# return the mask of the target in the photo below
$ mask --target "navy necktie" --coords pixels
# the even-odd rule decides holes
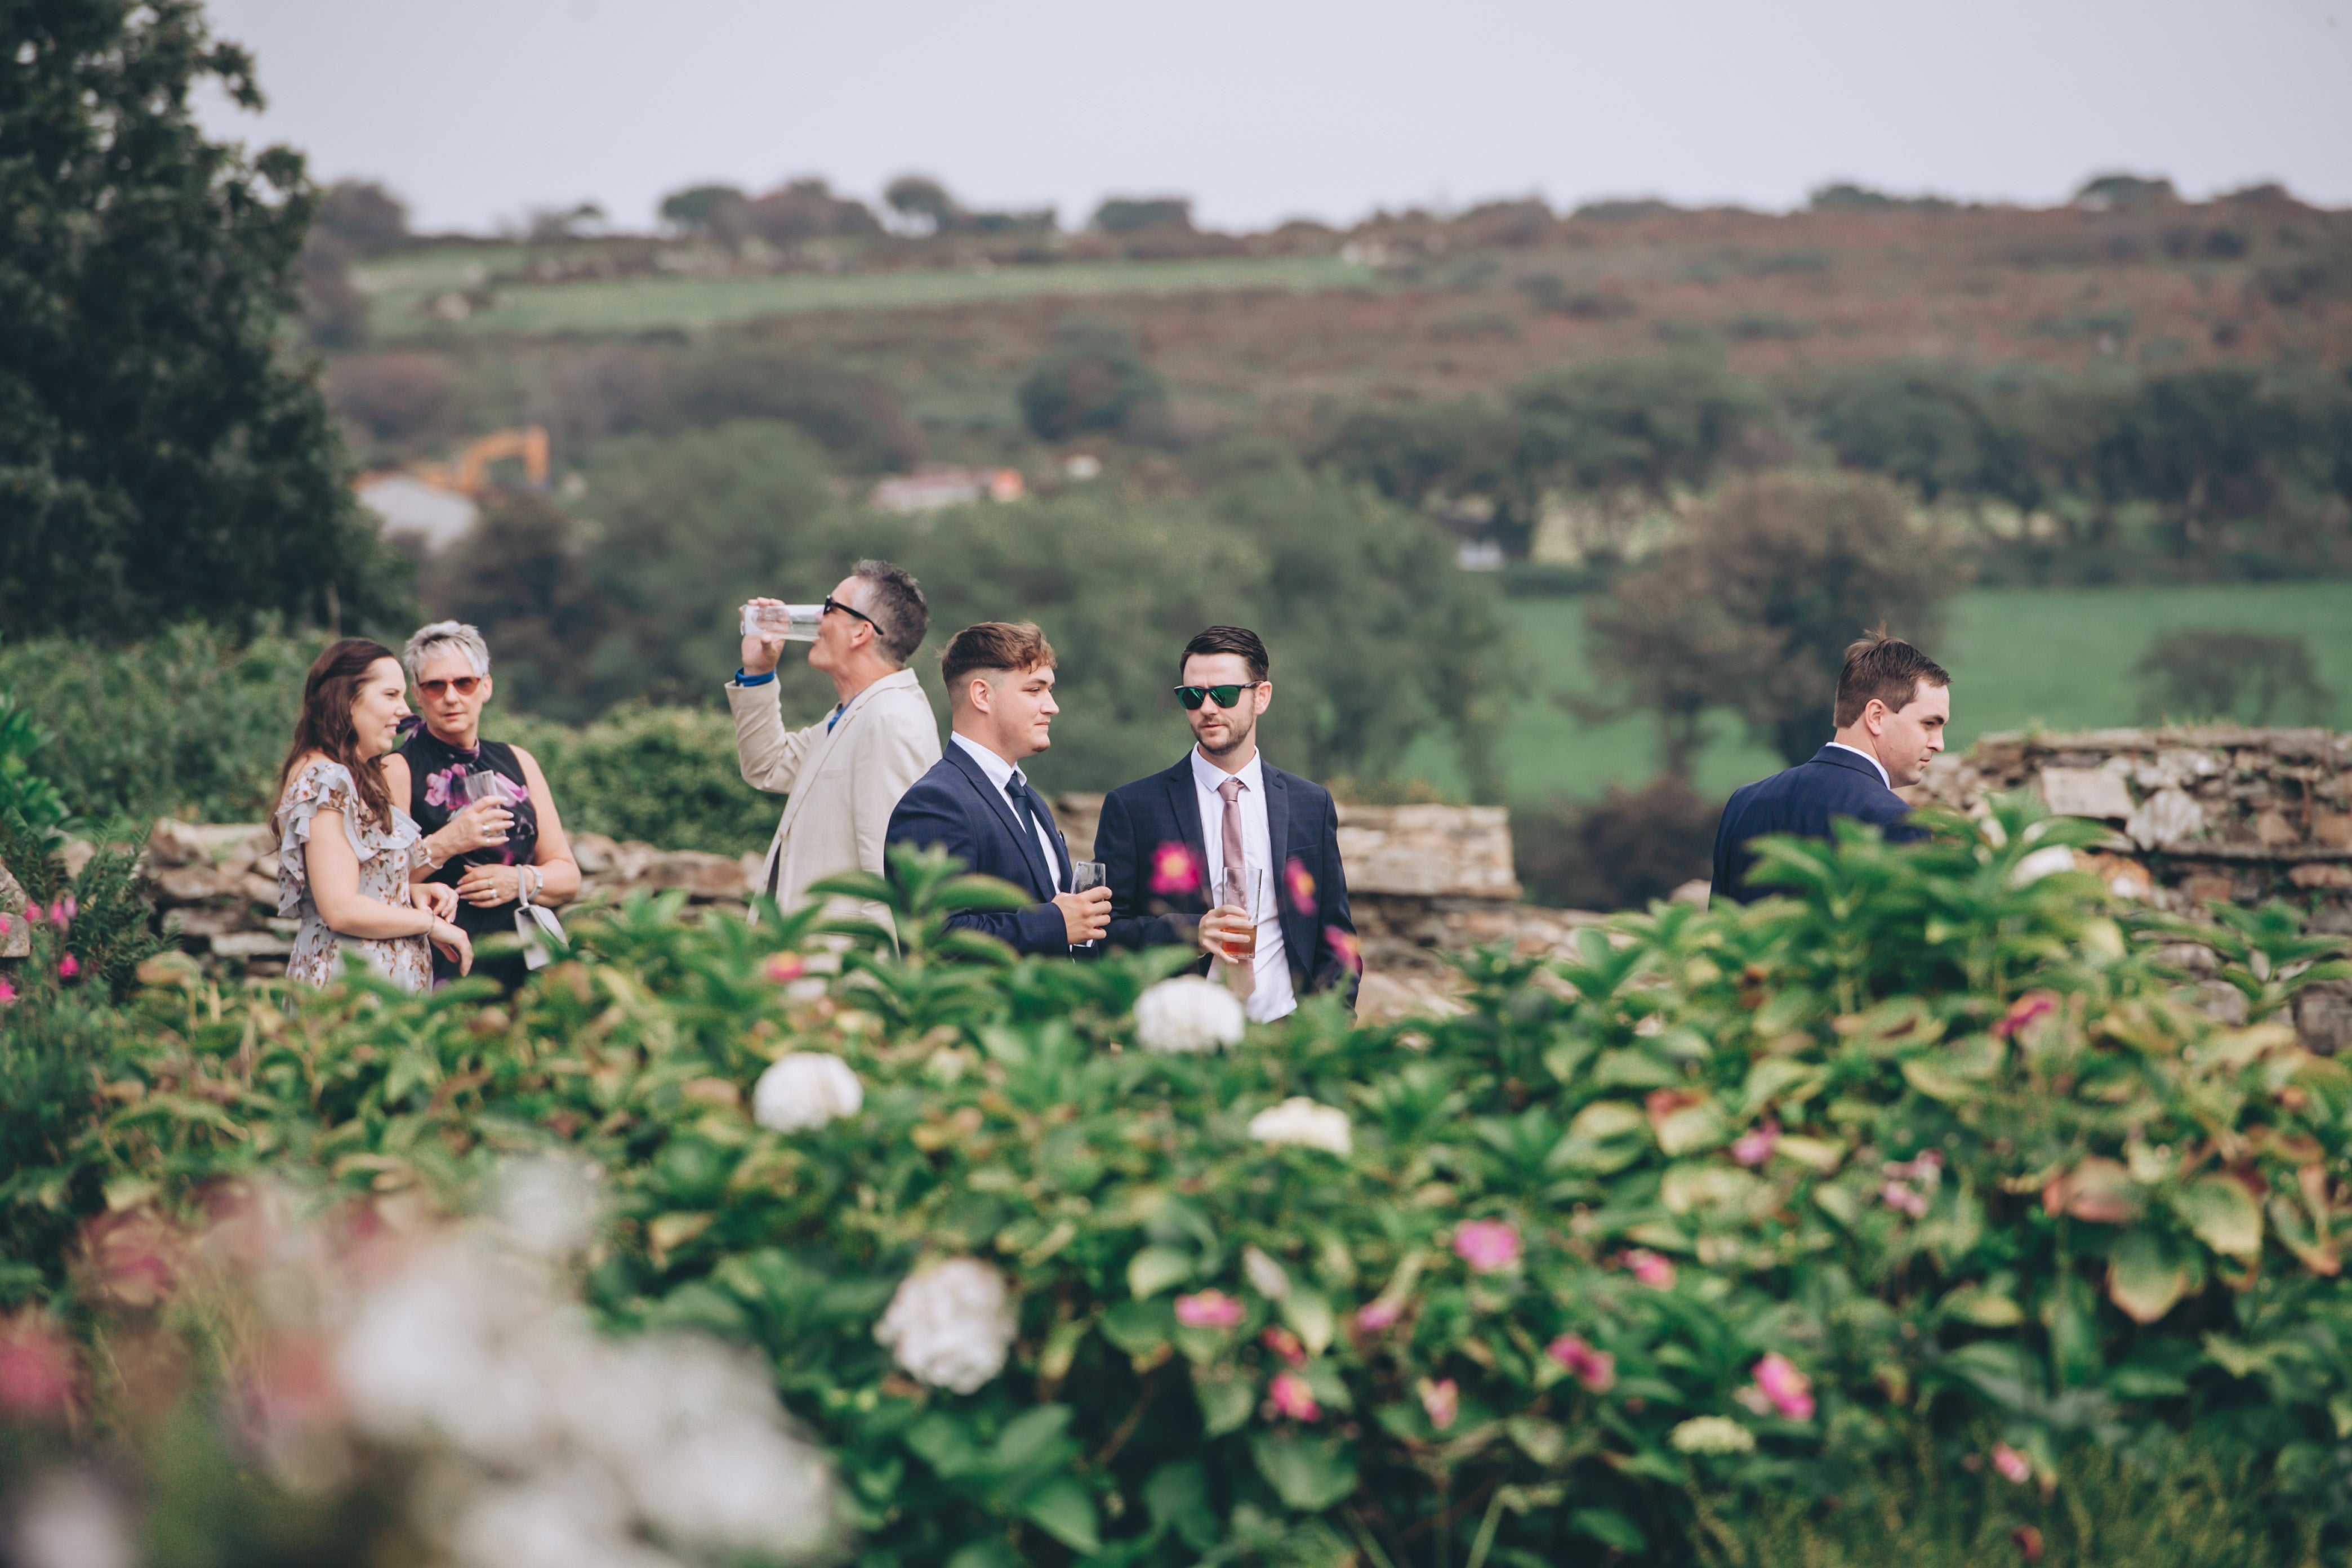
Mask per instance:
[[[1040,839],[1039,809],[1043,805],[1042,799],[1028,786],[1023,774],[1016,770],[1008,781],[1004,789],[1014,808],[1017,819],[1024,825],[1033,840]],[[1055,857],[1040,843],[1041,851],[1045,852],[1047,879],[1059,891],[1059,872]]]

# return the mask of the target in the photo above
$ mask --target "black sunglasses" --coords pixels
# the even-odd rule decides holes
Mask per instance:
[[[877,632],[882,629],[877,622],[864,613],[828,595],[823,603],[823,613],[830,613],[837,610],[852,616],[876,628]]]
[[[1259,682],[1213,686],[1179,686],[1173,689],[1188,710],[1198,710],[1205,700],[1213,699],[1220,709],[1231,709],[1235,707],[1243,692],[1254,689]]]

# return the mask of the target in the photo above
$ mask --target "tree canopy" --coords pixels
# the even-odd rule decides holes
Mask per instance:
[[[11,632],[127,636],[189,616],[243,622],[264,611],[327,621],[383,606],[399,587],[389,560],[343,484],[341,447],[325,402],[308,372],[289,360],[280,325],[296,308],[297,261],[317,202],[299,154],[278,146],[256,153],[205,140],[188,109],[193,89],[209,80],[248,110],[262,103],[248,55],[209,37],[195,0],[52,0],[6,8],[0,37],[13,66],[0,98],[0,620]]]

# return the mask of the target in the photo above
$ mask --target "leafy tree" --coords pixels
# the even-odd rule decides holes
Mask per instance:
[[[397,248],[410,239],[407,206],[378,182],[345,180],[331,184],[320,195],[315,231],[335,239],[353,252],[370,255]]]
[[[927,220],[933,232],[948,232],[953,228],[962,209],[942,184],[927,176],[909,174],[893,180],[883,193],[886,203],[904,219]]]
[[[857,200],[835,196],[822,177],[793,181],[747,204],[742,216],[749,231],[779,247],[790,247],[814,237],[879,234],[882,228],[871,211]]]
[[[1729,710],[1792,763],[1811,755],[1826,738],[1843,648],[1865,628],[1880,625],[1916,641],[1933,637],[1940,602],[1957,587],[1955,570],[1940,540],[1913,524],[1904,491],[1875,478],[1776,474],[1737,482],[1696,514],[1685,533],[1595,609],[1588,628],[1596,668],[1627,694],[1622,708],[1648,710],[1661,718],[1669,771],[1686,770],[1697,725],[1709,710]]]
[[[866,474],[910,468],[921,456],[922,434],[887,385],[829,359],[784,345],[741,342],[688,357],[673,373],[653,414],[653,427],[665,430],[716,426],[740,419],[774,419],[795,426],[845,467]]]
[[[1509,410],[1482,398],[1465,398],[1418,404],[1401,408],[1363,410],[1347,416],[1316,451],[1318,458],[1400,503],[1419,508],[1433,499],[1486,499],[1495,507],[1494,531],[1512,553],[1523,553],[1532,531],[1536,499],[1529,491],[1520,457],[1520,427]]]
[[[1116,430],[1140,413],[1165,402],[1166,385],[1141,352],[1131,331],[1118,322],[1066,320],[1018,391],[1027,425],[1043,440],[1058,441],[1092,430]]]
[[[2307,641],[2304,637],[2219,628],[2186,628],[2158,635],[2134,669],[2143,683],[2146,716],[2151,720],[2233,718],[2262,725],[2288,715],[2324,723],[2334,707],[2333,695],[2319,680]]]
[[[585,558],[588,533],[542,495],[500,490],[490,494],[471,531],[429,566],[422,585],[428,614],[478,625],[491,647],[494,672],[509,703],[548,716],[574,721],[590,717],[611,700],[597,681],[594,660],[615,608],[596,593]]]
[[[1985,411],[1980,395],[1970,380],[1948,368],[1924,363],[1865,366],[1834,377],[1822,390],[1815,404],[1818,432],[1843,466],[1883,474],[1911,485],[1930,501],[1948,492],[1969,495],[1986,492],[2000,435]]]
[[[1189,231],[1192,226],[1190,199],[1176,197],[1133,198],[1108,197],[1097,207],[1090,225],[1104,235],[1124,235],[1154,229],[1180,229]]]
[[[400,590],[391,560],[345,488],[335,426],[317,386],[282,353],[279,322],[296,308],[295,267],[316,202],[298,153],[274,147],[248,159],[239,147],[205,142],[188,107],[192,92],[210,82],[247,110],[262,103],[246,52],[209,39],[195,0],[58,0],[7,8],[0,33],[12,74],[0,100],[0,623],[18,636],[50,629],[122,638],[184,616],[246,621],[266,611],[330,620],[387,609]]]
[[[1689,358],[1643,358],[1580,363],[1529,378],[1512,390],[1511,401],[1522,425],[1522,460],[1538,481],[1605,497],[1631,493],[1651,501],[1664,501],[1673,486],[1701,488],[1716,477],[1749,426],[1767,411],[1761,393],[1717,365]]]
[[[733,243],[746,232],[747,195],[739,188],[729,184],[708,184],[684,188],[663,197],[656,214],[665,222],[683,233],[707,236]]]

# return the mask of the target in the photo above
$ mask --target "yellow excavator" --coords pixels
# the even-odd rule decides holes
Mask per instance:
[[[534,426],[492,432],[468,443],[449,464],[421,463],[410,469],[416,479],[437,488],[470,497],[478,497],[483,492],[488,464],[505,458],[520,458],[528,483],[534,489],[546,489],[550,473],[549,437],[544,426]]]

